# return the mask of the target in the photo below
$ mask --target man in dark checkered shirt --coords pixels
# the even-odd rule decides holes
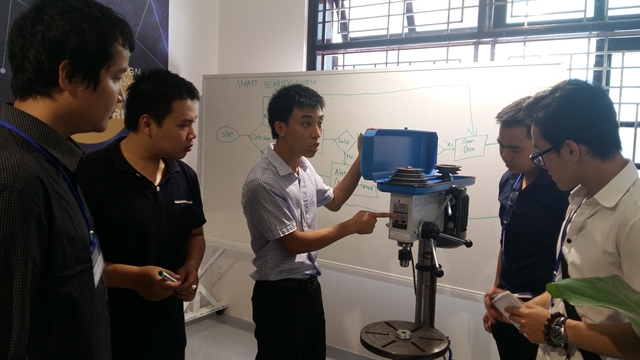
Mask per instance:
[[[322,132],[324,100],[317,92],[305,86],[297,84],[281,88],[272,97],[268,106],[268,118],[275,143],[268,148],[264,157],[250,172],[243,187],[242,204],[251,237],[251,246],[256,256],[253,261],[256,271],[250,275],[256,280],[252,298],[255,335],[258,345],[257,359],[326,359],[325,320],[320,286],[317,279],[321,272],[316,265],[317,251],[351,234],[368,234],[373,231],[377,218],[393,216],[392,214],[361,211],[349,220],[327,228],[317,229],[317,209],[322,206],[337,212],[353,193],[360,179],[360,156],[358,156],[341,182],[333,189],[325,184],[307,158],[313,157],[319,149]],[[360,151],[361,134],[358,140],[358,151]]]
[[[91,233],[92,223],[76,184],[76,169],[83,152],[69,136],[79,133],[104,131],[117,105],[124,97],[120,81],[128,66],[129,57],[135,46],[133,34],[127,22],[111,9],[92,0],[42,0],[36,2],[13,23],[8,39],[8,55],[13,73],[11,84],[16,104],[4,104],[0,113],[0,244],[0,359],[63,359],[110,359],[109,317],[105,283],[102,274],[103,262],[98,240]]]

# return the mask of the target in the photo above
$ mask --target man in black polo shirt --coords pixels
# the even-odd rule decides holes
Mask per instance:
[[[104,131],[118,103],[125,99],[119,80],[128,67],[129,56],[135,47],[134,36],[127,22],[110,8],[91,0],[36,1],[14,21],[8,37],[8,57],[12,70],[11,87],[16,100],[14,104],[3,104],[0,114],[0,359],[110,359],[109,317],[102,258],[98,240],[92,233],[92,225],[76,183],[76,170],[83,152],[70,137],[76,133]]]
[[[158,69],[144,72],[134,77],[134,83],[129,86],[125,110],[125,126],[130,132],[126,137],[115,140],[105,148],[87,155],[80,165],[78,179],[94,218],[96,230],[101,239],[105,262],[105,274],[110,300],[113,358],[184,359],[186,340],[183,307],[183,301],[191,301],[196,293],[198,282],[198,271],[205,249],[203,226],[205,221],[197,176],[189,166],[180,160],[191,150],[196,134],[193,127],[197,117],[195,105],[199,98],[199,93],[192,83],[166,70]],[[166,280],[158,274],[161,270],[177,281]]]
[[[490,298],[506,290],[515,294],[528,295],[530,299],[544,292],[546,284],[552,281],[558,235],[567,209],[569,192],[559,190],[546,170],[540,168],[531,162],[529,155],[535,151],[531,138],[531,125],[526,122],[521,109],[530,96],[516,101],[503,109],[496,117],[500,126],[498,140],[501,156],[508,169],[501,178],[499,185],[500,218],[502,227],[497,269],[494,284],[485,295],[485,304],[487,311],[483,319],[485,330],[492,333],[497,345],[501,360],[520,359],[518,360],[536,359],[538,345],[530,342],[492,305]]]

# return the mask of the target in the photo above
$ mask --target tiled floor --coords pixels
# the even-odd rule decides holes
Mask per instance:
[[[253,334],[254,324],[228,315],[211,315],[203,319],[190,322],[186,328],[187,338],[186,359],[214,359],[218,360],[229,359],[254,359],[256,352],[256,344]],[[369,358],[339,349],[327,347],[327,360],[369,360]]]

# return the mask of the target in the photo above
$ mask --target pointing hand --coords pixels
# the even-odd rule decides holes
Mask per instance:
[[[355,230],[357,234],[369,234],[373,232],[376,223],[378,218],[395,218],[395,214],[391,213],[387,213],[373,212],[361,210],[355,215],[352,219],[355,224]]]

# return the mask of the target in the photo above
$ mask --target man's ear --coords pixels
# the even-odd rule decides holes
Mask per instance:
[[[73,81],[69,79],[70,69],[70,65],[68,60],[65,60],[60,63],[59,68],[59,76],[58,81],[60,88],[64,91],[70,92],[73,96],[77,88],[77,84],[73,82]]]
[[[274,124],[274,128],[279,137],[284,137],[286,133],[286,124],[280,121],[276,121]]]
[[[584,148],[580,147],[577,143],[572,140],[567,140],[564,145],[567,149],[567,153],[570,158],[571,158],[573,162],[576,162],[580,160],[585,156],[586,152]]]
[[[152,118],[148,115],[144,114],[140,117],[139,122],[139,130],[143,133],[151,138],[152,136],[152,128],[155,123]]]

